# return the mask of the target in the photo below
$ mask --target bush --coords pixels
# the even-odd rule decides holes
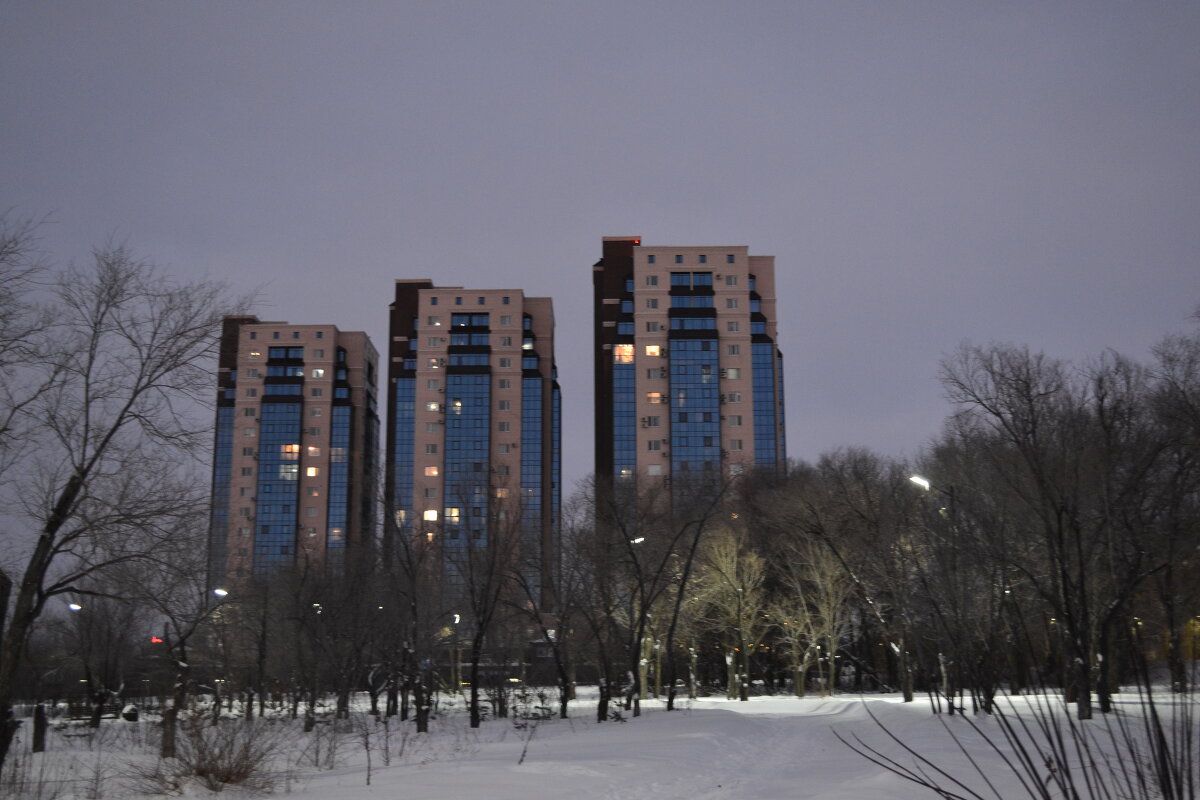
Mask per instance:
[[[286,726],[267,720],[225,720],[214,726],[208,718],[194,717],[181,722],[182,735],[178,752],[181,776],[197,778],[209,791],[220,792],[225,786],[234,785],[253,791],[269,791],[273,786],[278,775],[273,768],[276,755],[286,740]]]

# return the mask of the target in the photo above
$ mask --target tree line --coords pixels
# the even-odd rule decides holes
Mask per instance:
[[[238,583],[216,598],[204,575],[215,353],[222,317],[246,307],[217,284],[174,282],[119,245],[96,250],[91,266],[54,271],[36,259],[35,226],[6,220],[0,229],[0,478],[7,509],[0,583],[0,766],[19,727],[13,704],[68,699],[83,687],[93,720],[117,698],[159,695],[164,706],[162,753],[172,755],[176,720],[204,696],[203,714],[245,716],[286,712],[311,729],[322,709],[347,715],[352,693],[366,691],[374,713],[407,719],[426,732],[444,696],[463,694],[475,726],[488,715],[565,713],[577,683],[598,685],[597,720],[639,713],[642,700],[719,691],[743,700],[761,692],[899,691],[908,701],[923,693],[949,713],[990,709],[999,693],[1058,687],[1087,719],[1133,671],[1161,664],[1174,689],[1186,689],[1200,626],[1195,560],[1200,538],[1200,332],[1164,338],[1147,364],[1111,352],[1077,365],[1013,345],[963,346],[940,365],[951,411],[943,429],[912,462],[847,447],[776,473],[747,473],[723,482],[640,487],[593,479],[568,503],[559,529],[559,561],[549,584],[522,540],[521,513],[495,513],[485,540],[447,541],[436,528],[408,534],[391,514],[381,514],[380,547],[364,548],[336,575],[315,564]]]

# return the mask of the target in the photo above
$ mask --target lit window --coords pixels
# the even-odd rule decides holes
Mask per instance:
[[[740,368],[728,368],[723,371],[724,372],[723,377],[731,380],[735,380],[740,379]]]
[[[429,316],[427,319],[427,326],[432,327],[436,327],[441,326],[440,317],[436,316]]]
[[[645,355],[652,357],[657,357],[661,355],[662,349],[660,345],[645,345]]]
[[[312,445],[306,447],[306,453],[307,457],[314,458],[320,456],[320,448],[316,446],[310,446]]]
[[[442,360],[436,357],[432,357],[427,359],[427,365],[429,369],[439,369],[442,364]]]
[[[280,446],[280,456],[282,460],[297,460],[300,453],[300,444],[284,444]]]
[[[501,487],[495,490],[495,497],[498,499],[503,499],[509,497],[509,489]]]
[[[248,354],[249,358],[261,358],[261,351],[250,351]]]
[[[424,511],[423,515],[423,519],[427,521],[437,521],[438,517],[438,511],[431,509]]]
[[[440,410],[440,403],[437,401],[430,401],[426,403],[426,410],[429,411],[436,412]]]
[[[298,464],[279,464],[279,479],[291,481],[297,480],[298,476]]]
[[[316,497],[320,496],[320,489],[317,487],[308,487],[307,492],[308,496],[312,497]]]
[[[461,519],[461,509],[457,507],[447,507],[445,510],[445,522],[457,524]]]
[[[306,477],[319,477],[319,468],[310,466],[306,468]]]
[[[426,466],[424,469],[424,476],[434,477],[439,475],[439,468],[436,466]]]
[[[659,404],[663,403],[663,397],[662,393],[658,392],[647,392],[646,397],[647,401],[652,404]]]
[[[614,363],[623,364],[633,363],[635,354],[634,348],[634,344],[618,344],[613,347],[614,359]]]

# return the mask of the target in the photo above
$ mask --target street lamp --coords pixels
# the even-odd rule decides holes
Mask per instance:
[[[931,489],[931,484],[929,480],[919,475],[915,475],[910,476],[909,480],[923,489],[927,491]]]
[[[228,590],[221,588],[215,588],[212,592],[215,596],[223,598],[229,594]]]

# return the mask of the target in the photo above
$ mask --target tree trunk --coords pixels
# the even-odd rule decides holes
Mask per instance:
[[[38,702],[34,708],[32,746],[32,753],[41,753],[45,751],[48,722],[44,703]]]

